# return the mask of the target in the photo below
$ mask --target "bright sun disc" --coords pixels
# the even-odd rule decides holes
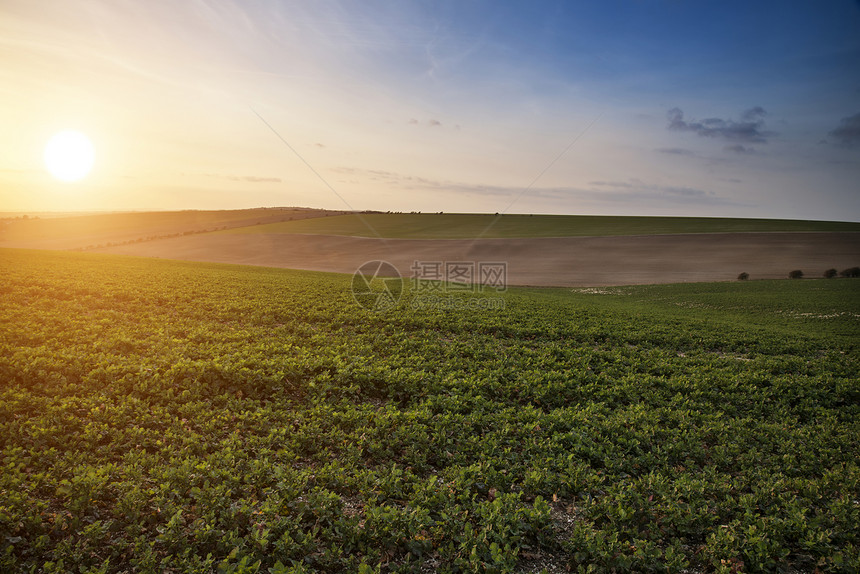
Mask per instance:
[[[79,180],[89,173],[94,163],[94,149],[89,139],[83,133],[69,130],[58,133],[51,137],[45,148],[44,157],[45,164],[49,172],[56,178],[63,181],[71,182]]]

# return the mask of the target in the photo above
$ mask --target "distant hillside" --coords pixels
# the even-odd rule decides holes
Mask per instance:
[[[860,232],[860,223],[766,219],[675,217],[650,217],[551,215],[433,214],[370,214],[348,214],[332,217],[280,222],[246,228],[235,228],[228,233],[306,234],[421,239],[503,238],[654,235],[689,233],[807,232]]]
[[[318,217],[331,214],[338,215],[344,212],[292,207],[233,210],[198,211],[194,210],[152,212],[108,213],[47,218],[21,217],[0,219],[0,247],[19,247],[53,249],[85,249],[111,245],[116,245],[212,231]]]

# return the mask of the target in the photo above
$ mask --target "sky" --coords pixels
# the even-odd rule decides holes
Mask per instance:
[[[756,217],[860,221],[860,2],[628,0],[583,1],[229,0],[1,0],[0,11],[0,211],[202,209],[295,206],[358,210]],[[44,167],[44,147],[51,135],[71,128],[89,136],[96,154],[90,175],[74,183],[57,181]]]

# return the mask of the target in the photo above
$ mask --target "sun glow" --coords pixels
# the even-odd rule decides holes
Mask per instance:
[[[60,132],[51,137],[45,148],[44,159],[47,170],[56,178],[62,181],[71,182],[78,181],[87,175],[92,168],[95,156],[93,146],[87,136],[80,132],[68,130]]]

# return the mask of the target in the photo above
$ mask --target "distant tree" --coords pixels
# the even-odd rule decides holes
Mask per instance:
[[[836,269],[832,268],[827,270],[826,270],[823,275],[826,278],[830,279],[836,277],[838,273]]]
[[[844,270],[840,272],[840,276],[848,278],[855,278],[860,277],[860,267],[853,267]]]
[[[804,275],[802,271],[800,270],[794,270],[789,273],[789,278],[792,279],[802,279]]]
[[[747,272],[743,272],[738,275],[737,280],[741,281],[745,281],[749,279],[749,275]]]

